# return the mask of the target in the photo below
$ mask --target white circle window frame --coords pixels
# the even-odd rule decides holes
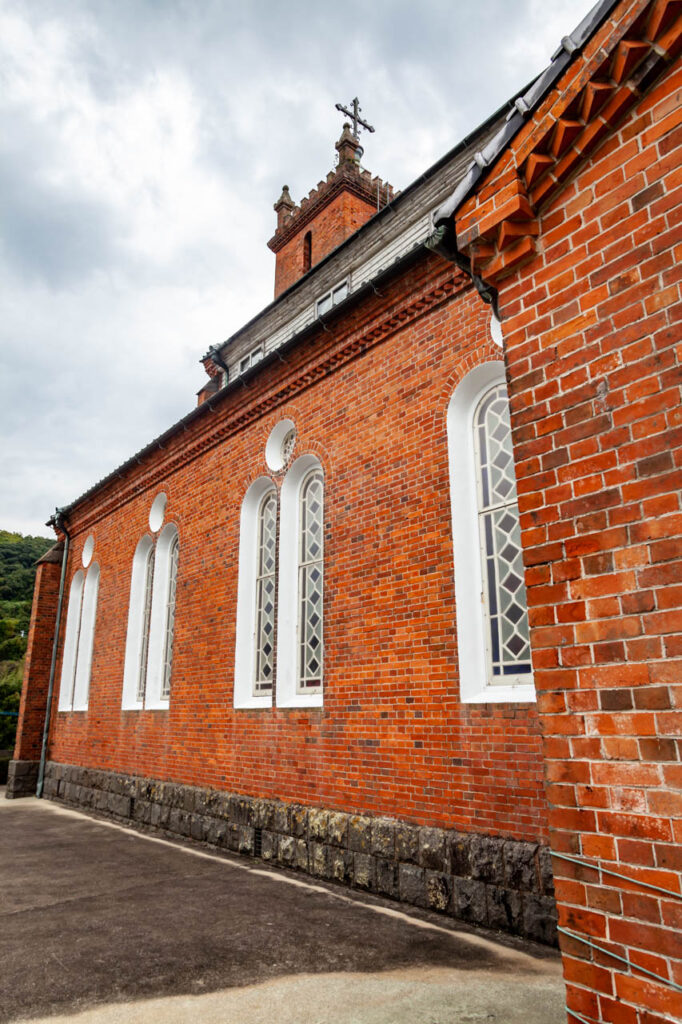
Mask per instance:
[[[266,443],[265,452],[265,460],[268,467],[272,472],[280,472],[285,469],[292,457],[297,438],[297,433],[295,425],[291,419],[285,418],[276,425],[271,432]]]
[[[94,534],[89,534],[85,541],[82,552],[82,565],[85,569],[88,567],[92,559],[94,551],[95,543]]]
[[[165,492],[159,492],[154,499],[151,506],[149,514],[149,527],[152,533],[158,532],[161,528],[164,522],[167,503],[167,496]]]
[[[489,326],[490,335],[495,345],[501,349],[503,349],[503,334],[502,325],[493,312],[491,315]]]

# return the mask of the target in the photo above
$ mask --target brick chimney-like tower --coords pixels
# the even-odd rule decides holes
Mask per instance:
[[[334,144],[339,156],[337,165],[298,206],[292,200],[286,185],[274,206],[277,216],[277,229],[267,245],[276,255],[275,298],[298,280],[326,255],[352,234],[394,197],[393,187],[360,167],[361,148],[358,139],[352,134],[350,125],[345,123],[340,139]]]

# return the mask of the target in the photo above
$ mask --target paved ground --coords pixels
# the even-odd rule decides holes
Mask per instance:
[[[540,946],[512,941],[499,942],[425,912],[410,913],[389,902],[306,881],[291,873],[143,835],[38,800],[7,801],[0,792],[0,1024],[21,1021],[77,1021],[83,1024],[233,1024],[482,1024],[562,1024],[564,996],[558,956]]]

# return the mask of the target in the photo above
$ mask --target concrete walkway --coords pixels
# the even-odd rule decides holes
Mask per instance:
[[[0,798],[0,1023],[77,1021],[83,1024],[141,1024],[149,1021],[177,1024],[427,1024],[565,1024],[564,993],[558,956],[542,947],[511,940],[498,941],[423,911],[406,912],[387,901],[308,881],[291,873],[137,833],[37,799],[9,801]]]

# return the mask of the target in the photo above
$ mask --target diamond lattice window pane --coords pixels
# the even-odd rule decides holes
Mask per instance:
[[[254,694],[260,694],[271,691],[274,670],[275,588],[277,522],[277,499],[274,491],[266,494],[259,508],[257,529],[258,545],[257,559],[258,571],[256,582],[255,646],[255,665]]]
[[[166,624],[165,637],[164,668],[161,695],[164,699],[169,697],[172,663],[176,601],[177,573],[179,553],[179,544],[177,536],[173,539],[169,557],[168,594],[166,609]]]
[[[498,681],[513,674],[525,674],[531,672],[528,620],[510,423],[506,390],[503,385],[497,385],[484,396],[477,408],[474,423],[478,485],[482,568],[488,636],[487,641],[491,678]]]
[[[301,490],[300,507],[299,588],[299,627],[298,692],[306,692],[320,688],[322,683],[323,631],[322,607],[323,603],[323,478],[320,470],[315,470],[305,480]]]

